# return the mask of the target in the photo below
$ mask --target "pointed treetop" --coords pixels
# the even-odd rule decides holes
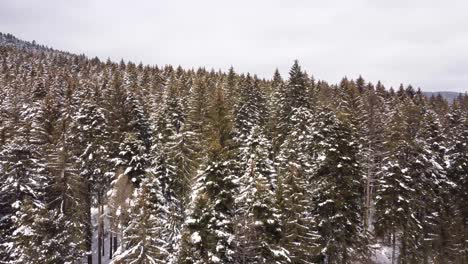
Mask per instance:
[[[366,87],[366,83],[362,76],[360,74],[358,78],[357,77],[355,84],[356,82],[356,87],[357,87],[360,93],[364,92],[364,91]]]
[[[294,80],[296,79],[303,78],[304,77],[304,73],[303,73],[298,61],[299,60],[295,60],[294,63],[289,72],[290,76],[290,80]]]
[[[276,68],[273,76],[273,81],[276,82],[281,82],[283,81],[278,69],[279,68]]]
[[[228,74],[228,79],[231,80],[235,78],[236,74],[236,73],[233,66],[232,65],[229,69]]]

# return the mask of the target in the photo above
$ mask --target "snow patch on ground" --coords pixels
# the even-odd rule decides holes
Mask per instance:
[[[92,221],[93,234],[92,247],[92,254],[93,264],[97,264],[98,262],[98,231],[99,215],[99,211],[97,207],[93,207],[92,209],[91,207]],[[106,206],[105,208],[104,206],[104,242],[105,252],[104,256],[101,257],[101,264],[108,264],[110,263],[109,254],[109,229],[108,231],[109,224],[108,217],[106,217],[108,211]],[[83,261],[83,263],[87,263],[87,258],[85,257]]]
[[[392,262],[392,248],[388,246],[383,246],[379,244],[376,244],[372,246],[373,250],[373,254],[372,259],[373,263],[378,264],[391,264]],[[397,254],[395,254],[395,258],[397,258]],[[396,264],[396,259],[395,262]]]
[[[98,228],[99,212],[98,208],[92,208],[92,215],[93,237],[92,245],[93,259],[93,264],[98,263]],[[100,263],[104,264],[108,264],[110,263],[109,254],[109,242],[108,225],[109,227],[108,218],[104,217],[104,240],[105,255],[101,258],[102,262]],[[107,213],[107,207],[104,207],[104,216],[108,214]]]

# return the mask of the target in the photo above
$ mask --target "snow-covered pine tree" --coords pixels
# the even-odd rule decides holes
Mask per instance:
[[[404,98],[405,103],[400,102],[393,111],[389,124],[387,125],[384,146],[386,148],[381,169],[378,173],[376,191],[376,220],[375,224],[377,234],[381,236],[387,236],[391,242],[393,254],[392,259],[396,260],[396,251],[400,252],[398,259],[403,263],[422,261],[422,229],[421,220],[418,216],[422,205],[424,178],[424,166],[421,146],[416,144],[414,127],[409,123],[415,120],[414,116],[410,117],[416,107],[408,98]]]
[[[67,132],[63,130],[63,134],[52,150],[50,150],[48,168],[51,175],[51,184],[48,188],[48,202],[44,218],[41,222],[48,226],[47,236],[52,238],[47,241],[52,245],[47,253],[43,252],[43,257],[47,258],[47,262],[51,262],[63,260],[72,261],[78,259],[83,256],[85,251],[86,232],[86,203],[84,203],[85,186],[78,172],[79,164],[76,156],[72,156],[71,146],[67,140]],[[45,219],[49,219],[48,223]]]
[[[21,121],[18,123],[20,131],[16,132],[14,138],[1,148],[0,155],[1,182],[0,185],[0,201],[2,205],[0,224],[2,235],[2,247],[5,247],[0,256],[5,262],[18,260],[22,258],[27,259],[31,256],[32,248],[38,244],[30,244],[39,241],[40,237],[46,235],[41,233],[36,233],[30,234],[36,238],[30,239],[25,237],[29,228],[33,231],[33,227],[26,224],[33,224],[30,220],[38,210],[44,207],[45,201],[45,191],[50,182],[50,178],[46,168],[46,161],[43,154],[46,152],[47,141],[49,135],[46,130],[47,118],[45,111],[44,99],[45,93],[33,94],[31,105],[25,107],[21,112]],[[29,205],[23,207],[23,202],[29,198]],[[25,238],[31,243],[23,244]],[[28,219],[23,222],[18,219]]]
[[[149,150],[151,143],[151,132],[150,128],[149,115],[148,111],[150,107],[149,102],[147,102],[145,96],[150,96],[147,88],[140,85],[142,77],[140,76],[140,72],[134,64],[129,62],[123,84],[125,97],[124,106],[124,111],[128,113],[128,120],[126,124],[128,126],[127,131],[131,131],[137,135],[140,140],[144,142],[145,147]]]
[[[209,85],[211,81],[209,79],[200,69],[197,73],[196,77],[190,90],[190,95],[187,101],[187,119],[186,126],[194,143],[192,147],[194,151],[194,157],[195,167],[199,165],[199,163],[203,161],[206,156],[207,134],[209,133],[208,124],[209,106],[207,98],[211,95],[210,87]]]
[[[137,93],[141,92],[137,84],[137,77],[134,72],[134,64],[129,64],[128,80],[122,80],[119,72],[115,73],[111,86],[109,103],[118,109],[106,109],[107,119],[107,123],[117,129],[109,134],[114,142],[116,149],[110,151],[113,158],[113,162],[116,167],[124,167],[125,173],[137,187],[147,166],[147,157],[151,143],[151,139],[150,126],[147,112],[141,97]],[[115,120],[109,121],[114,116]],[[116,172],[111,170],[112,175]],[[119,107],[121,112],[118,112]]]
[[[290,162],[278,174],[275,192],[277,207],[280,213],[280,224],[282,228],[282,234],[279,246],[289,257],[292,263],[310,262],[314,260],[314,256],[318,254],[315,250],[317,245],[315,244],[316,234],[313,230],[313,224],[310,211],[309,195],[303,169],[296,163]]]
[[[83,82],[77,92],[76,97],[75,109],[71,115],[70,126],[70,131],[68,135],[68,140],[73,147],[72,153],[76,157],[78,164],[78,170],[83,186],[82,192],[83,198],[81,202],[84,208],[85,235],[86,251],[91,252],[92,235],[91,214],[91,209],[95,204],[95,197],[102,192],[102,189],[108,184],[108,180],[103,174],[109,170],[111,164],[109,153],[109,147],[106,143],[109,139],[109,128],[104,109],[102,105],[102,92],[97,84]],[[88,263],[91,263],[92,259],[91,255],[88,255]]]
[[[422,162],[425,163],[424,180],[422,201],[423,205],[420,215],[423,227],[424,243],[423,241],[424,257],[424,262],[428,263],[432,260],[449,260],[454,261],[454,252],[457,247],[455,240],[456,233],[453,219],[459,219],[459,216],[452,200],[451,190],[453,186],[452,182],[448,180],[447,175],[446,157],[447,151],[446,145],[448,140],[443,133],[442,126],[436,113],[431,110],[426,110],[424,116],[422,129],[418,135],[418,141],[423,147],[423,157]]]
[[[340,83],[339,88],[339,92],[340,100],[338,100],[338,107],[337,107],[339,111],[347,121],[353,130],[355,130],[355,133],[360,132],[363,130],[364,105],[362,99],[359,89],[354,81],[343,78]],[[364,81],[361,76],[361,82],[365,82]]]
[[[362,120],[361,129],[358,134],[361,136],[361,144],[362,144],[360,156],[362,158],[361,163],[366,176],[364,182],[364,206],[363,211],[364,230],[371,232],[373,231],[374,197],[374,186],[376,175],[378,168],[381,163],[383,150],[382,143],[384,140],[383,128],[385,127],[386,115],[388,111],[388,106],[384,96],[385,91],[380,85],[376,90],[373,85],[368,84],[363,91],[362,98]]]
[[[248,146],[251,139],[250,137],[254,127],[264,127],[267,118],[266,113],[266,101],[265,96],[258,85],[258,80],[254,77],[253,79],[249,74],[245,78],[240,81],[239,88],[239,99],[234,108],[234,126],[235,140],[240,149],[240,155],[239,160],[241,161],[240,168],[241,170],[245,171],[248,165],[247,163],[250,157],[249,148]]]
[[[193,189],[193,202],[185,223],[184,246],[180,260],[183,263],[234,263],[235,253],[235,245],[233,217],[235,212],[234,199],[237,187],[237,176],[234,172],[237,166],[233,157],[233,145],[230,112],[225,101],[223,90],[217,86],[210,110],[210,127],[211,131],[208,160],[200,174]]]
[[[328,109],[320,109],[315,127],[314,139],[315,143],[314,149],[317,154],[317,168],[311,179],[313,189],[311,198],[312,206],[312,215],[317,226],[320,254],[327,263],[353,263],[366,258],[368,249],[361,216],[362,208],[363,186],[361,180],[364,175],[358,156],[359,146],[353,130],[346,116],[343,121],[339,119]]]
[[[134,196],[131,202],[130,213],[131,216],[128,225],[124,231],[121,245],[111,263],[132,263],[149,264],[166,263],[167,253],[167,243],[163,236],[164,221],[161,217],[163,209],[162,204],[165,202],[160,189],[160,184],[155,176],[151,173],[147,173],[140,183],[140,187],[135,190]]]
[[[125,197],[125,194],[120,194],[115,192],[121,187],[127,190],[133,188],[139,187],[141,182],[145,177],[147,169],[150,167],[150,163],[145,144],[142,140],[140,140],[136,133],[129,132],[124,134],[124,138],[122,143],[120,143],[118,156],[112,160],[114,164],[115,168],[112,173],[113,177],[111,184],[111,190],[107,192],[107,198],[113,202],[107,204],[112,206],[108,210],[110,210],[110,217],[112,230],[114,237],[113,243],[114,250],[117,246],[117,238],[129,224],[128,222],[131,218],[130,212],[125,211],[128,207],[127,203],[116,202],[116,196],[120,195]],[[102,239],[103,233],[103,221],[100,221],[98,228],[101,230],[98,239]],[[125,178],[133,186],[119,186],[123,182],[127,182],[121,178]],[[104,213],[101,207],[100,214]],[[103,243],[98,245],[104,247]]]
[[[453,106],[452,110],[449,114],[448,130],[449,137],[448,160],[448,177],[454,184],[450,189],[450,193],[453,197],[452,200],[457,208],[458,213],[457,213],[459,221],[451,221],[456,223],[457,237],[456,235],[457,247],[455,254],[455,260],[462,264],[468,260],[468,210],[466,205],[468,202],[468,121],[468,111],[463,111],[463,110],[457,101]]]
[[[79,173],[80,162],[79,157],[80,153],[75,150],[74,144],[76,143],[71,135],[71,126],[73,114],[77,104],[74,98],[75,87],[75,80],[65,75],[63,79],[58,78],[54,82],[47,96],[49,104],[51,105],[48,115],[56,118],[49,126],[53,127],[53,133],[51,137],[51,143],[47,151],[47,169],[50,175],[50,184],[47,189],[47,202],[45,214],[50,217],[48,222],[42,219],[42,224],[47,226],[49,230],[47,233],[48,240],[50,245],[49,250],[44,250],[43,255],[47,262],[59,261],[61,259],[69,261],[78,259],[84,255],[85,249],[85,234],[87,218],[86,216],[85,195],[85,186]],[[57,240],[53,240],[56,236]]]
[[[309,179],[313,164],[311,162],[313,153],[311,153],[312,139],[312,131],[310,126],[313,122],[313,114],[310,109],[307,94],[308,87],[306,82],[307,78],[306,74],[302,72],[296,60],[290,72],[290,78],[286,86],[288,88],[284,103],[279,110],[285,114],[282,120],[280,118],[278,125],[282,135],[275,139],[276,143],[281,142],[278,154],[276,157],[276,162],[280,169],[290,170],[288,163],[292,162],[301,167],[302,175]]]
[[[20,121],[24,119],[21,117],[23,102],[22,91],[15,86],[9,84],[8,79],[10,79],[5,77],[2,95],[4,96],[0,108],[0,130],[1,135],[0,144],[1,147],[0,152],[1,161],[0,162],[0,187],[5,187],[1,184],[6,182],[8,177],[12,177],[7,175],[7,168],[8,164],[13,165],[17,161],[10,160],[15,156],[13,148],[16,148],[17,144],[11,142],[20,138],[24,124]],[[11,243],[8,243],[12,231],[11,228],[11,219],[9,216],[13,213],[11,205],[12,197],[2,190],[0,194],[0,261],[7,261]]]
[[[134,64],[130,63],[127,65],[121,62],[119,71],[114,67],[112,73],[112,80],[108,87],[106,75],[103,81],[103,101],[107,132],[107,141],[111,143],[106,145],[107,153],[106,161],[110,166],[103,172],[105,183],[97,195],[101,213],[103,213],[103,203],[114,194],[110,191],[107,196],[101,195],[102,191],[107,191],[111,186],[114,190],[118,187],[113,186],[119,181],[122,172],[133,184],[137,188],[144,177],[145,171],[149,166],[149,151],[151,144],[151,138],[150,127],[146,104],[142,98],[142,89],[138,84],[138,75]],[[118,208],[110,208],[111,216],[111,223],[114,235],[113,244],[110,248],[117,246],[117,234],[123,231],[115,229],[117,224],[112,221],[119,221],[122,227],[127,225],[127,215],[120,209],[124,209],[121,205],[115,204]],[[99,230],[103,229],[101,220]],[[116,215],[117,211],[123,215]],[[103,236],[102,231],[99,236]]]
[[[378,121],[382,120],[382,111],[385,106],[384,101],[376,95],[371,85],[366,85],[366,81],[360,75],[356,81],[343,78],[339,84],[338,89],[340,100],[337,100],[337,111],[342,119],[349,125],[355,138],[357,146],[357,159],[362,168],[366,172],[364,177],[360,179],[364,189],[362,200],[364,205],[362,213],[364,223],[364,227],[367,232],[371,226],[371,218],[373,198],[373,190],[372,186],[375,176],[375,163],[379,161],[380,157],[375,154],[379,154],[379,149],[382,131],[378,131],[379,127]]]
[[[68,217],[58,210],[35,206],[29,198],[26,198],[17,214],[17,225],[19,226],[13,234],[15,241],[15,247],[13,251],[14,258],[11,263],[72,263],[82,258],[85,249],[83,246],[85,240],[81,239],[83,235],[81,232],[83,228],[76,219]]]
[[[135,186],[139,186],[140,181],[144,178],[145,172],[149,165],[147,150],[143,141],[139,139],[135,133],[124,133],[124,138],[123,142],[119,145],[119,154],[118,158],[114,159],[115,165],[117,167],[124,168],[124,174],[128,176],[131,181]]]
[[[238,220],[236,228],[238,233],[237,238],[238,238],[237,257],[239,263],[289,263],[290,261],[287,250],[279,246],[282,237],[281,214],[277,207],[273,190],[274,181],[276,174],[273,162],[269,157],[271,149],[271,145],[264,135],[259,126],[254,126],[247,142],[245,151],[248,155],[248,159],[247,166],[241,179],[240,195],[237,199],[238,209]]]
[[[313,122],[313,115],[309,107],[307,77],[296,61],[291,69],[284,102],[279,111],[288,115],[280,119],[279,129],[280,133],[276,140],[282,141],[275,163],[278,169],[278,178],[281,178],[281,182],[282,186],[278,186],[277,193],[278,206],[284,216],[282,220],[283,232],[283,237],[280,245],[288,251],[292,262],[303,262],[312,261],[315,254],[313,249],[315,246],[314,239],[315,235],[312,229],[312,221],[310,213],[310,204],[308,201],[310,197],[309,181],[313,170],[312,135],[312,131],[310,126]]]
[[[252,131],[253,126],[263,126],[266,118],[266,103],[265,96],[258,85],[256,78],[248,75],[239,83],[239,99],[234,109],[234,128],[236,132],[236,140],[240,141],[245,140]]]
[[[443,120],[445,116],[449,113],[450,108],[449,103],[441,94],[436,94],[438,95],[431,95],[429,98],[429,103],[430,107],[433,111],[437,113],[438,117],[442,119]]]
[[[310,109],[310,101],[308,97],[309,93],[309,88],[308,77],[302,70],[297,60],[296,60],[290,70],[289,75],[289,79],[287,83],[279,86],[274,96],[274,100],[276,104],[275,116],[274,117],[276,125],[273,136],[274,138],[273,146],[275,155],[279,154],[281,146],[290,132],[292,125],[291,118],[293,111],[297,111],[298,108]]]
[[[312,123],[312,116],[308,109],[304,108],[295,108],[291,116],[292,128],[281,147],[279,156],[277,157],[278,177],[276,187],[278,207],[279,207],[282,217],[283,232],[281,245],[287,250],[293,263],[298,262],[309,262],[314,260],[316,244],[315,241],[316,235],[313,229],[313,224],[310,212],[311,208],[310,199],[310,181],[313,170],[313,155],[311,152],[312,140],[312,131],[309,125]]]
[[[272,139],[277,138],[279,133],[277,125],[281,116],[283,115],[279,107],[284,104],[282,102],[285,97],[282,95],[286,94],[281,90],[284,89],[284,83],[282,78],[277,68],[274,73],[273,78],[270,84],[266,86],[266,109],[268,114],[267,118],[266,129],[264,130],[268,131],[267,136]]]
[[[237,101],[239,101],[240,93],[240,83],[239,77],[232,66],[231,66],[227,74],[224,78],[222,88],[226,98],[225,99],[227,104],[230,109],[234,109],[234,107]]]
[[[165,94],[157,116],[155,116],[155,133],[153,137],[154,144],[152,150],[152,157],[155,174],[162,186],[162,191],[168,211],[167,212],[167,224],[165,238],[167,239],[169,255],[168,263],[172,263],[176,260],[180,245],[180,235],[186,207],[189,197],[190,189],[195,167],[195,159],[193,135],[190,130],[190,126],[186,125],[187,116],[180,92],[179,81],[174,79],[176,75],[172,75]]]
[[[26,197],[22,202],[17,204],[19,207],[13,219],[17,228],[9,236],[10,241],[13,241],[9,247],[7,246],[5,253],[9,254],[10,258],[2,259],[7,263],[33,263],[36,261],[44,260],[43,254],[37,249],[40,249],[42,245],[44,234],[38,224],[37,219],[41,217],[39,212],[44,210],[34,205],[30,198]]]

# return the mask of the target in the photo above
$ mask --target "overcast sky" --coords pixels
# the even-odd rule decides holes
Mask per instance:
[[[269,79],[277,67],[285,77],[294,59],[298,59],[305,70],[316,78],[336,83],[344,76],[355,78],[361,74],[367,80],[374,82],[381,80],[387,87],[410,84],[428,91],[468,91],[468,0],[344,0],[340,1],[290,0],[237,0],[233,1],[215,0],[149,0],[145,1],[133,0],[0,0],[0,31],[13,34],[21,39],[32,40],[62,50],[116,60],[124,59],[147,64],[171,64],[186,67],[204,67],[226,70],[232,65],[238,72],[250,72]]]

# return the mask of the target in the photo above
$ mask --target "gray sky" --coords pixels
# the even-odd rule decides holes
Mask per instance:
[[[155,0],[151,1],[127,0],[0,0],[0,31],[13,34],[22,39],[31,40],[62,50],[116,60],[124,59],[147,64],[164,64],[181,65],[186,68],[202,66],[225,70],[232,66],[239,72],[251,72],[270,79],[275,68],[279,68],[284,78],[294,59],[299,59],[301,66],[316,78],[336,83],[344,76],[355,78],[361,73],[366,80],[374,82],[381,80],[387,87],[410,83],[425,90],[468,91],[468,0],[326,0],[238,0],[234,1],[216,0]]]

